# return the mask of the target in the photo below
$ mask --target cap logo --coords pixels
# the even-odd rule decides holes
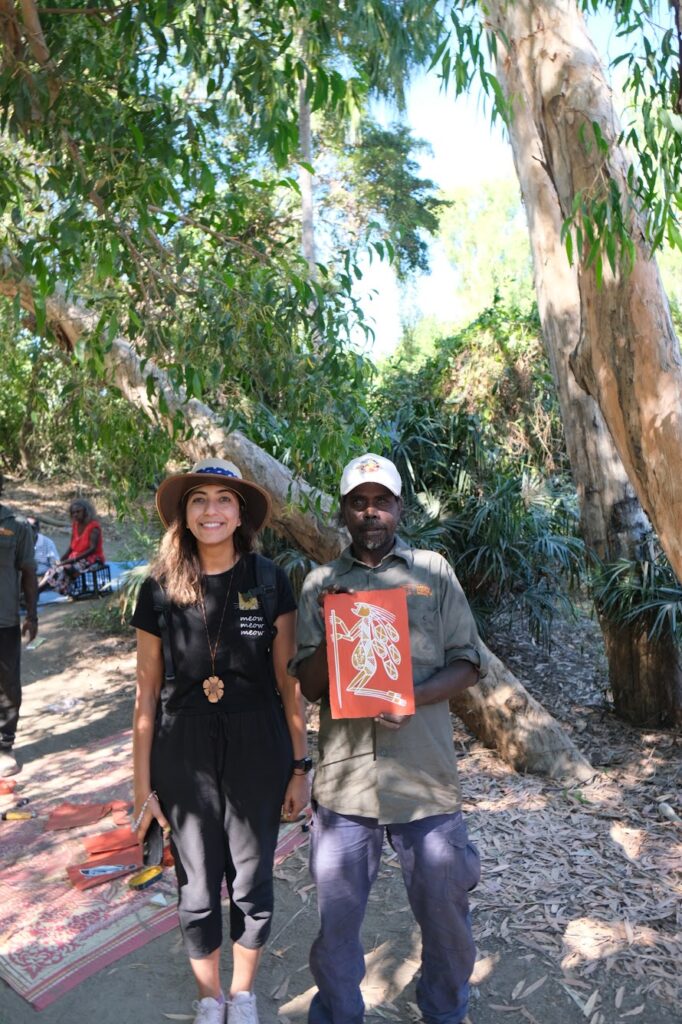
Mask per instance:
[[[367,459],[360,463],[357,468],[359,472],[364,473],[373,473],[379,471],[381,467],[377,461],[373,459]]]
[[[195,471],[196,475],[202,474],[219,475],[240,479],[235,473],[227,469],[220,467],[205,467]]]

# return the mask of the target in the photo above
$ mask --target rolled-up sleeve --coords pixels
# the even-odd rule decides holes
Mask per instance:
[[[480,679],[487,674],[489,661],[486,649],[479,638],[474,618],[463,590],[452,567],[442,559],[442,574],[441,611],[444,630],[445,663],[449,665],[458,660],[470,661],[478,670]]]

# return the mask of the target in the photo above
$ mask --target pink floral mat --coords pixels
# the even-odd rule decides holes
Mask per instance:
[[[43,1009],[86,978],[177,925],[175,878],[172,870],[165,870],[162,879],[147,890],[132,892],[123,877],[82,893],[75,890],[66,877],[66,867],[86,859],[82,838],[114,826],[111,815],[90,826],[61,831],[44,831],[46,817],[60,802],[92,803],[129,798],[132,757],[130,731],[79,749],[69,750],[26,766],[17,779],[15,798],[30,797],[28,807],[39,815],[32,820],[0,822],[0,905],[0,977],[37,1009]],[[307,838],[299,823],[281,827],[276,857],[278,863]]]

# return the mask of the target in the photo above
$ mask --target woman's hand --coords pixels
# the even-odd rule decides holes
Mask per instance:
[[[285,793],[282,810],[282,817],[287,820],[295,820],[302,810],[309,804],[310,798],[310,784],[308,775],[303,773],[294,773],[291,777]]]
[[[136,799],[133,814],[133,825],[137,824],[135,834],[139,843],[142,844],[150,824],[154,817],[158,821],[164,833],[170,832],[170,826],[161,808],[156,794],[152,793],[146,798]]]

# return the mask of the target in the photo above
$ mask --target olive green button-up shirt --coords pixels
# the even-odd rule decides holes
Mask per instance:
[[[370,817],[382,823],[402,823],[460,809],[461,800],[448,701],[418,707],[411,721],[398,731],[375,724],[373,718],[332,720],[327,694],[320,701],[319,758],[313,785],[313,799],[337,813]],[[348,547],[337,560],[313,570],[306,579],[298,608],[297,651],[289,670],[296,676],[298,664],[315,652],[324,636],[324,618],[317,599],[320,591],[334,584],[356,591],[404,588],[407,600],[414,689],[440,669],[459,660],[470,661],[484,676],[488,665],[466,597],[450,565],[436,552],[410,548],[397,537],[394,548],[375,569],[356,560]]]

